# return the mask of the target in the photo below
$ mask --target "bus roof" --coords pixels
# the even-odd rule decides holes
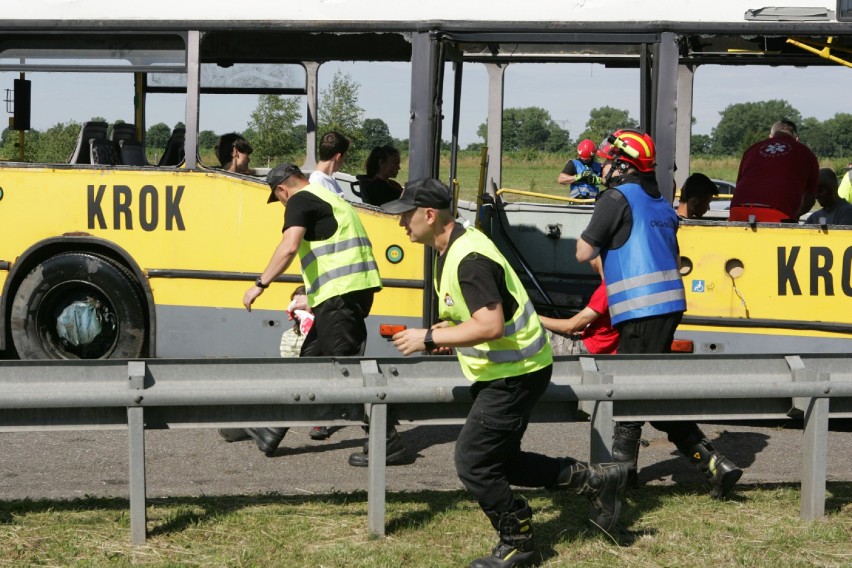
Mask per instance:
[[[835,21],[834,10],[826,7],[827,0],[795,0],[791,2],[773,2],[773,7],[766,8],[753,0],[725,0],[718,3],[699,0],[624,0],[617,2],[602,0],[531,0],[527,2],[459,2],[455,0],[433,0],[429,2],[406,2],[402,4],[395,0],[335,0],[300,0],[296,2],[281,2],[277,0],[247,0],[236,11],[232,2],[209,0],[202,6],[196,3],[167,0],[149,0],[145,2],[120,2],[100,0],[31,0],[16,6],[14,12],[4,16],[3,26],[57,22],[65,26],[86,26],[96,22],[103,26],[113,24],[171,24],[199,29],[245,24],[255,28],[264,24],[286,27],[311,25],[318,28],[343,27],[357,23],[367,23],[379,27],[421,26],[427,22],[454,27],[459,24],[476,28],[499,22],[515,24],[524,23],[574,27],[579,24],[594,25],[603,23],[692,25],[697,24],[741,24],[752,19],[775,21],[779,18],[820,23]]]

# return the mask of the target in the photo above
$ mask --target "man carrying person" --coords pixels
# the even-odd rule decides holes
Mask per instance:
[[[677,326],[686,308],[684,288],[678,267],[679,251],[676,237],[678,218],[670,203],[660,194],[655,175],[655,144],[649,135],[638,131],[625,129],[614,132],[598,148],[598,157],[604,161],[602,175],[607,188],[598,201],[588,226],[578,239],[576,257],[580,263],[602,256],[611,321],[619,333],[618,353],[669,353]],[[709,479],[712,497],[724,498],[741,476],[743,472],[715,449],[695,423],[655,421],[652,426],[667,433],[669,440]],[[636,479],[636,466],[643,422],[616,423],[613,444],[613,460],[632,465],[631,482]]]
[[[365,321],[371,310],[374,294],[383,287],[369,239],[354,208],[343,199],[316,184],[310,184],[297,166],[286,163],[272,168],[267,177],[271,192],[268,203],[277,201],[286,206],[282,239],[265,269],[244,295],[243,304],[249,312],[253,303],[274,280],[286,270],[298,254],[309,306],[314,313],[314,322],[302,346],[300,356],[342,356],[363,355],[368,337]],[[262,428],[249,431],[266,456],[272,455],[286,433],[287,428]],[[387,462],[394,463],[403,460],[407,451],[394,427],[390,424],[388,433]],[[364,455],[363,466],[368,463]]]
[[[559,459],[523,451],[520,444],[534,405],[549,385],[552,371],[552,349],[520,279],[492,242],[480,230],[457,223],[451,210],[451,192],[442,182],[430,178],[408,182],[400,198],[382,205],[384,211],[401,215],[400,225],[404,227],[411,241],[427,245],[436,251],[433,285],[438,298],[438,317],[442,320],[430,329],[407,329],[394,334],[394,345],[405,355],[421,352],[444,352],[453,347],[466,377],[473,382],[471,389],[473,404],[455,447],[455,464],[461,482],[478,502],[500,537],[491,555],[472,561],[471,568],[519,566],[532,560],[535,555],[530,505],[513,491],[511,486],[571,488],[589,498],[595,508],[589,520],[606,531],[611,529],[621,511],[617,493],[625,487],[628,469],[623,464],[589,464],[569,458]]]

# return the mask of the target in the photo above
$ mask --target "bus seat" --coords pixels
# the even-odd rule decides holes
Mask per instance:
[[[135,124],[123,123],[113,123],[110,139],[111,140],[117,143],[122,140],[131,140],[136,141],[136,129]]]
[[[114,165],[120,163],[120,157],[118,149],[114,142],[107,140],[99,140],[92,137],[89,141],[91,164]]]
[[[363,174],[359,174],[355,176],[357,180],[351,184],[351,188],[354,195],[360,199],[365,203],[367,203],[364,197],[364,188],[367,182],[370,178]]]
[[[69,160],[70,164],[92,164],[90,154],[90,139],[107,140],[107,123],[100,121],[89,121],[82,123],[76,146]]]
[[[158,166],[176,166],[183,162],[185,153],[184,152],[185,128],[175,128],[168,141],[165,149],[159,161]]]
[[[142,144],[136,140],[122,139],[118,141],[120,151],[121,163],[125,165],[138,166],[143,166],[148,165],[146,153]]]

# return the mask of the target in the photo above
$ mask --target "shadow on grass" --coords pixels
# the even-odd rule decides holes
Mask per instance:
[[[653,534],[654,530],[632,531],[631,526],[639,519],[664,506],[665,502],[679,496],[703,495],[704,485],[692,484],[641,487],[622,499],[624,505],[619,529],[607,535],[587,525],[590,503],[584,498],[567,491],[548,492],[543,490],[522,491],[529,500],[549,499],[559,513],[545,520],[534,520],[537,549],[543,562],[557,555],[553,545],[565,541],[570,542],[593,538],[607,538],[621,546],[629,546],[644,535]],[[361,502],[366,506],[368,496],[365,491],[349,493],[337,493],[322,495],[290,495],[268,494],[248,496],[185,497],[148,499],[148,505],[175,508],[162,522],[148,521],[148,536],[156,536],[178,533],[205,521],[250,507],[286,504],[291,505],[326,503],[333,505],[344,505]],[[426,491],[387,493],[388,512],[385,531],[388,535],[440,521],[440,517],[459,509],[459,505],[477,507],[464,491]],[[74,500],[23,500],[0,501],[0,524],[14,524],[16,517],[36,513],[104,510],[109,511],[129,511],[129,500],[121,498],[102,498],[88,497]],[[852,482],[827,482],[826,515],[838,514],[852,504]],[[799,484],[785,483],[744,485],[733,495],[732,500],[747,500],[749,492],[758,489],[799,488]],[[482,515],[481,522],[487,524],[487,519]],[[129,514],[123,518],[129,523]]]

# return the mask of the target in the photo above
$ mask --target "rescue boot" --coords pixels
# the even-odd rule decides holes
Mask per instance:
[[[518,497],[515,501],[515,510],[507,513],[486,513],[493,526],[498,531],[499,540],[493,549],[491,555],[474,560],[468,567],[472,568],[506,568],[516,566],[521,566],[532,560],[535,554],[534,548],[532,524],[531,520],[532,512],[526,500]]]
[[[686,451],[681,450],[697,468],[705,474],[711,486],[710,496],[716,499],[722,499],[728,495],[743,473],[730,459],[718,452],[715,448],[705,437],[698,442],[690,445]]]
[[[268,457],[272,457],[289,429],[287,428],[280,427],[276,428],[260,428],[246,429],[246,431],[255,441],[259,449]]]
[[[642,442],[641,437],[641,428],[632,428],[616,423],[615,425],[612,448],[612,456],[613,462],[627,464],[628,470],[627,487],[634,488],[638,487],[638,459],[639,447]]]
[[[569,458],[562,458],[560,462],[560,470],[557,480],[558,485],[564,487],[576,490],[577,494],[586,496],[593,505],[593,510],[590,514],[589,521],[605,531],[610,531],[617,521],[621,510],[621,503],[618,496],[625,488],[628,475],[628,465],[623,463],[588,464]]]
[[[408,453],[401,436],[395,428],[387,433],[386,454],[386,465],[398,465],[406,461]],[[367,467],[369,464],[369,458],[368,454],[369,446],[369,442],[365,443],[361,452],[355,452],[350,455],[348,459],[349,465],[356,467]]]

